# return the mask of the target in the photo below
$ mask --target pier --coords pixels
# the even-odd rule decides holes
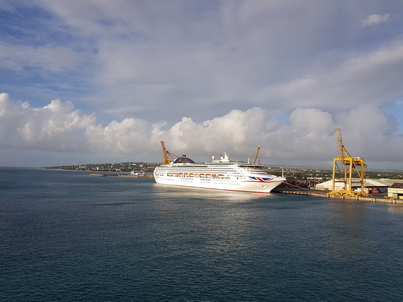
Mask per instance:
[[[401,199],[391,198],[384,194],[374,194],[367,196],[333,196],[329,195],[329,191],[316,190],[312,189],[308,189],[300,187],[295,187],[291,188],[276,188],[275,193],[287,194],[304,196],[308,196],[325,198],[342,200],[351,201],[358,201],[378,203],[399,204],[403,204],[403,200]]]

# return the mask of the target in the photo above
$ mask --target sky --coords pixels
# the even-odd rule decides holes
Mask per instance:
[[[186,154],[196,161],[207,161],[225,151],[234,159],[245,160],[253,157],[257,147],[261,146],[259,158],[262,164],[275,165],[332,167],[332,159],[337,156],[337,142],[334,129],[340,127],[344,144],[352,156],[364,157],[369,168],[403,169],[403,0],[223,0],[0,0],[0,166],[36,167],[58,165],[134,161],[162,162],[160,141],[164,141],[169,151],[177,155]]]

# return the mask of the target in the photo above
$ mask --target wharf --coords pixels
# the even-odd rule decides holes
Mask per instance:
[[[287,194],[318,197],[350,201],[358,201],[378,203],[401,204],[403,204],[403,199],[396,199],[390,198],[386,195],[382,194],[374,194],[367,196],[329,196],[329,191],[316,190],[303,188],[281,188],[276,190],[276,193]]]
[[[140,175],[125,174],[107,173],[91,173],[90,176],[103,177],[111,176],[120,177],[138,178],[153,178],[153,175],[146,175],[138,174]]]

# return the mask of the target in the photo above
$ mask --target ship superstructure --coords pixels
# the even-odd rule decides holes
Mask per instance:
[[[192,187],[238,191],[262,193],[268,193],[287,179],[270,174],[265,171],[263,166],[244,162],[234,161],[229,158],[228,154],[223,153],[220,159],[201,164],[196,163],[185,155],[177,158],[172,162],[171,160],[166,160],[166,156],[170,154],[165,148],[163,142],[161,142],[164,156],[164,164],[155,168],[154,173],[154,178],[157,183]]]

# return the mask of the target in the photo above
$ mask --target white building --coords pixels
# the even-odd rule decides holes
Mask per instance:
[[[395,182],[388,190],[388,197],[390,198],[399,199],[403,199],[403,183],[401,182]]]
[[[365,179],[364,182],[364,187],[368,189],[366,189],[367,193],[376,193],[380,192],[385,191],[395,183],[401,182],[403,185],[403,181],[391,179]],[[320,190],[332,190],[332,180],[330,180],[325,182],[317,184],[315,188],[315,189]],[[353,181],[352,185],[353,189],[355,189],[359,190],[361,186],[360,184],[360,180],[358,178],[354,178]],[[338,190],[342,190],[343,188],[344,183],[339,181],[335,183],[335,189]]]

